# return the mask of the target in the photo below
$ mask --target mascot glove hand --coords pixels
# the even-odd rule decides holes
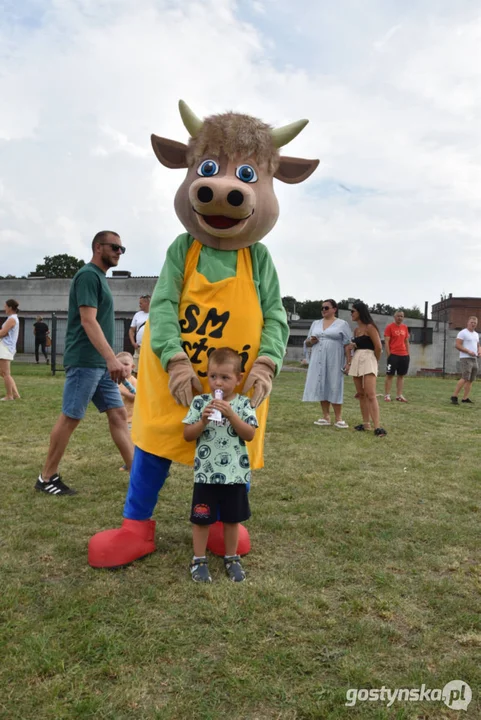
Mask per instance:
[[[256,359],[244,384],[243,393],[247,393],[251,388],[255,388],[251,400],[251,404],[254,408],[258,407],[271,392],[272,388],[272,380],[274,376],[276,367],[274,362],[266,356],[261,356]]]
[[[185,353],[181,352],[174,355],[169,362],[167,366],[167,371],[169,375],[169,390],[176,403],[184,406],[189,407],[193,399],[193,387],[200,393],[203,391],[202,385],[197,375],[194,370],[188,357]]]

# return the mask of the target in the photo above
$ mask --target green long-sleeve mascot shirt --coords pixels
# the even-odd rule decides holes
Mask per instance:
[[[193,237],[186,232],[176,238],[167,251],[166,259],[152,297],[149,318],[151,333],[151,346],[165,370],[169,361],[176,353],[182,352],[179,322],[179,302],[183,284],[185,262],[188,251],[194,241]],[[264,319],[259,355],[268,356],[275,364],[278,373],[281,368],[289,333],[285,309],[282,304],[278,278],[272,259],[267,248],[259,242],[250,247],[254,283]],[[238,251],[221,251],[203,245],[200,255],[197,270],[211,283],[235,276],[236,272]]]

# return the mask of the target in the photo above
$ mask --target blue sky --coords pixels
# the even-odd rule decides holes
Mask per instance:
[[[135,0],[24,0],[20,3],[9,0],[0,19],[0,274],[27,274],[46,255],[67,252],[88,260],[91,236],[100,228],[111,227],[119,231],[128,250],[121,265],[135,274],[159,273],[168,245],[182,229],[173,209],[173,198],[184,174],[161,167],[151,152],[150,132],[186,141],[176,106],[182,96],[200,116],[229,109],[247,111],[275,125],[307,116],[311,122],[283,153],[320,159],[319,168],[309,181],[298,186],[275,185],[282,211],[275,229],[265,238],[278,269],[283,294],[303,299],[356,296],[371,302],[410,305],[436,302],[441,292],[479,296],[481,164],[481,9],[472,0],[403,2],[381,0],[325,2],[274,0]]]

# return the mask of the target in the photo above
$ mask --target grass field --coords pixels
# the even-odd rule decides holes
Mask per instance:
[[[56,498],[35,493],[32,488],[46,453],[49,433],[61,405],[62,375],[52,378],[45,367],[34,368],[18,365],[12,367],[23,400],[0,404],[1,551],[0,638],[0,718],[10,720],[112,719],[301,720],[354,718],[397,719],[481,718],[480,684],[481,630],[480,489],[481,391],[478,383],[472,391],[476,405],[453,407],[449,402],[453,380],[406,379],[407,405],[381,403],[381,419],[388,438],[313,426],[319,406],[300,402],[305,375],[301,372],[282,372],[272,395],[266,447],[266,468],[254,474],[250,498],[253,516],[248,525],[254,550],[244,561],[249,581],[238,586],[228,582],[219,559],[211,559],[212,586],[200,587],[190,581],[191,534],[188,521],[192,486],[192,469],[175,465],[156,509],[158,552],[121,572],[93,571],[86,563],[87,542],[94,531],[119,525],[127,482],[104,419],[92,408],[72,439],[61,468],[65,482],[80,491],[77,497]],[[353,707],[345,706],[348,688],[441,688],[455,678],[469,683],[474,696],[467,712],[450,710],[441,702],[359,702]],[[352,426],[361,420],[350,380],[346,381],[344,419]]]

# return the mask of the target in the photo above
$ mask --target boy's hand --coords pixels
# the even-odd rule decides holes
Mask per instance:
[[[214,399],[209,407],[214,408],[220,411],[225,418],[230,419],[234,416],[234,412],[229,402],[222,400]]]
[[[204,409],[202,413],[201,420],[205,427],[210,421],[210,416],[212,413],[213,407],[213,403],[209,403]]]

